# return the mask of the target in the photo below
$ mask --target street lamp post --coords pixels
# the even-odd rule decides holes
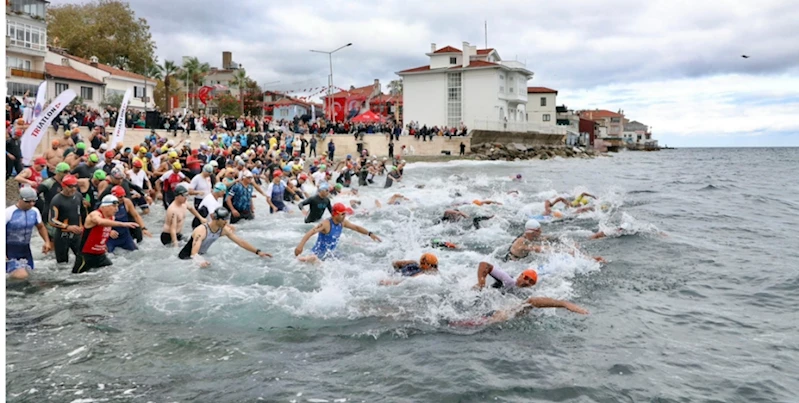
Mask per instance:
[[[352,43],[348,43],[332,51],[328,51],[310,50],[311,52],[327,54],[329,57],[329,64],[330,72],[328,90],[328,94],[326,104],[329,99],[330,102],[330,109],[332,119],[334,124],[336,123],[335,119],[334,106],[333,100],[331,96],[333,93],[333,75],[332,54],[336,52],[352,45]]]

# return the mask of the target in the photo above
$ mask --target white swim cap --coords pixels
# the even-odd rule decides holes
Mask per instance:
[[[525,226],[525,230],[533,230],[540,229],[541,227],[540,223],[536,220],[535,219],[531,219],[526,222]]]

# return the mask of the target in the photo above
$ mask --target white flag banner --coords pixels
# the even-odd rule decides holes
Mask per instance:
[[[118,111],[118,115],[116,124],[114,130],[111,144],[114,146],[119,143],[123,142],[126,130],[125,122],[126,112],[129,101],[132,94],[132,89],[129,88],[125,93],[125,94],[120,107]]]
[[[314,120],[315,118],[315,105],[313,104],[311,104],[311,120]]]
[[[28,127],[23,135],[21,143],[21,150],[23,158],[23,162],[26,166],[31,164],[36,149],[53,121],[59,114],[72,100],[76,98],[76,94],[72,89],[67,89],[60,94],[40,115],[39,117],[34,119],[33,123]]]
[[[34,119],[39,117],[43,111],[47,88],[47,82],[43,81],[40,85],[37,92],[36,98],[36,102],[34,106],[33,115]]]

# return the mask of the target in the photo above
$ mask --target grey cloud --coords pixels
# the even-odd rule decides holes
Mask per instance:
[[[701,77],[727,73],[776,74],[793,71],[799,67],[799,47],[795,40],[795,21],[799,20],[799,9],[790,0],[752,3],[676,3],[668,1],[639,2],[630,0],[615,0],[599,2],[554,2],[532,5],[507,2],[406,1],[392,0],[379,3],[347,1],[281,3],[246,1],[219,2],[182,0],[132,0],[131,5],[138,15],[147,19],[157,44],[159,58],[179,61],[182,55],[196,56],[214,66],[220,66],[222,50],[234,51],[234,60],[244,65],[250,75],[259,81],[302,82],[313,78],[324,85],[328,72],[325,56],[307,52],[312,48],[333,48],[350,41],[355,45],[335,55],[334,66],[337,87],[368,85],[375,77],[386,83],[396,77],[393,72],[425,64],[430,42],[459,47],[464,40],[483,47],[483,22],[488,21],[489,46],[497,48],[503,58],[524,60],[536,74],[532,84],[553,87],[559,90],[589,88],[616,83],[687,77]],[[739,58],[744,53],[753,55],[750,59]]]

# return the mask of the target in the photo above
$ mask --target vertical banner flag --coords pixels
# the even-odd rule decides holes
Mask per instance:
[[[118,113],[117,121],[114,129],[113,134],[111,145],[112,147],[119,143],[122,143],[125,135],[126,129],[125,124],[126,112],[129,101],[133,91],[129,88],[125,93],[124,97],[120,106]]]
[[[47,108],[41,113],[39,117],[34,119],[33,123],[28,127],[23,135],[21,143],[21,148],[24,165],[30,165],[33,159],[36,149],[44,136],[46,135],[48,128],[59,114],[72,100],[76,98],[76,94],[72,89],[68,89],[60,93]]]
[[[36,102],[34,106],[34,111],[33,115],[34,119],[39,117],[43,111],[44,105],[47,89],[47,82],[43,81],[40,85],[37,92],[36,98]]]
[[[311,119],[315,119],[316,118],[315,115],[315,106],[312,102],[311,107]]]

